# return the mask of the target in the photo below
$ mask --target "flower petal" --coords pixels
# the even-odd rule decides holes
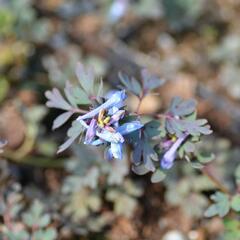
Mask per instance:
[[[111,161],[113,159],[113,155],[111,149],[112,148],[107,148],[109,149],[105,149],[104,156],[104,158],[108,160],[109,161]]]
[[[105,130],[101,131],[103,132],[98,132],[97,130],[96,134],[99,138],[108,142],[115,143],[122,143],[124,142],[124,138],[123,137],[120,133],[116,132],[112,132]]]
[[[104,143],[104,141],[100,139],[98,139],[93,141],[90,143],[90,144],[94,146],[96,146],[100,145]]]
[[[124,115],[125,114],[125,110],[119,110],[113,114],[110,121],[110,124],[112,124],[119,121]]]
[[[123,156],[122,150],[123,144],[121,143],[111,143],[111,151],[114,158],[122,160]]]
[[[184,135],[177,140],[163,156],[163,158],[161,160],[161,166],[163,169],[167,169],[171,168],[176,157],[177,151],[177,150],[188,135],[186,134]]]
[[[125,123],[119,127],[118,127],[117,131],[123,135],[129,134],[130,133],[143,127],[143,124],[140,123],[140,121],[131,121],[133,122]]]
[[[113,94],[112,95],[107,101],[95,109],[83,115],[78,117],[77,120],[81,120],[94,117],[95,116],[103,109],[108,109],[122,102],[126,99],[126,94],[124,90],[122,91],[118,91]]]
[[[96,119],[93,118],[91,121],[86,133],[85,139],[84,143],[86,144],[90,144],[96,135],[96,131],[97,123]]]

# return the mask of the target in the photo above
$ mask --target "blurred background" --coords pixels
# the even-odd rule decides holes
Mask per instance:
[[[61,111],[47,109],[45,105],[46,100],[44,94],[46,90],[56,87],[62,90],[67,80],[76,81],[74,69],[77,62],[93,66],[97,74],[109,88],[117,86],[119,81],[117,74],[121,71],[136,77],[143,67],[167,81],[159,90],[159,95],[147,97],[141,106],[140,112],[147,114],[165,110],[173,96],[198,99],[199,115],[209,120],[214,132],[213,136],[204,140],[203,147],[215,154],[216,160],[208,167],[213,169],[216,176],[231,192],[240,187],[235,184],[234,176],[239,176],[240,140],[240,35],[239,21],[240,0],[66,0],[0,0],[0,137],[7,140],[8,144],[0,158],[0,235],[2,240],[38,240],[69,239],[158,240],[240,240],[240,225],[239,218],[204,218],[203,214],[209,203],[209,195],[218,188],[209,178],[186,166],[177,164],[163,184],[151,184],[148,177],[135,176],[130,170],[127,156],[123,162],[103,162],[102,154],[78,144],[60,155],[56,155],[57,147],[64,141],[69,125],[52,132],[52,121]],[[137,101],[131,97],[129,103],[130,108],[135,109]],[[36,237],[28,237],[37,232]]]

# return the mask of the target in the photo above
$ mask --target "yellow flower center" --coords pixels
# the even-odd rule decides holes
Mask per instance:
[[[107,110],[103,109],[99,112],[98,119],[98,125],[103,128],[106,124],[108,124],[111,118],[110,116],[105,116],[106,111]]]

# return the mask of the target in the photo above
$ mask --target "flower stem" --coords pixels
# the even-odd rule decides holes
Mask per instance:
[[[216,186],[216,187],[224,193],[228,195],[231,195],[230,191],[224,186],[211,170],[210,165],[208,165],[202,168],[202,173],[208,177]]]
[[[139,114],[140,109],[142,102],[142,101],[144,97],[142,95],[140,98],[139,96],[139,101],[135,112],[138,116]]]

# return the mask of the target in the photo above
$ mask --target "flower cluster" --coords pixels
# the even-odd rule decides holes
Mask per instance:
[[[77,122],[78,120],[86,130],[85,140],[84,143],[96,146],[103,144],[111,145],[106,152],[107,159],[111,159],[114,158],[118,159],[122,159],[123,153],[123,144],[125,140],[124,136],[143,127],[143,125],[137,120],[120,124],[120,120],[121,120],[125,117],[126,111],[122,109],[124,105],[124,101],[126,98],[126,94],[124,90],[122,91],[117,91],[108,95],[105,102],[93,110],[77,118]]]
[[[68,131],[68,140],[58,148],[60,153],[68,148],[77,138],[84,138],[84,144],[95,146],[105,145],[105,158],[109,160],[114,159],[122,159],[124,151],[123,148],[126,143],[131,145],[132,170],[136,173],[142,175],[153,171],[152,180],[154,182],[162,180],[166,171],[172,167],[176,159],[186,160],[193,166],[200,166],[203,158],[197,149],[197,145],[202,135],[207,135],[212,133],[210,127],[205,119],[197,119],[196,108],[196,101],[192,100],[184,100],[178,97],[173,98],[168,110],[163,114],[159,114],[147,116],[140,116],[138,112],[142,99],[153,90],[160,87],[164,82],[163,80],[151,75],[146,69],[141,72],[141,80],[139,81],[134,78],[130,78],[126,75],[120,74],[120,90],[111,91],[104,95],[102,91],[103,87],[102,81],[97,83],[93,72],[91,68],[84,68],[81,64],[77,64],[76,73],[79,82],[79,86],[73,86],[68,81],[64,90],[67,101],[56,88],[51,91],[45,92],[48,99],[47,106],[60,109],[66,111],[54,120],[53,127],[55,129],[66,123],[73,115],[78,115],[72,123],[72,127]],[[139,100],[139,104],[136,111],[132,113],[128,111],[125,102],[128,92],[134,94]]]

